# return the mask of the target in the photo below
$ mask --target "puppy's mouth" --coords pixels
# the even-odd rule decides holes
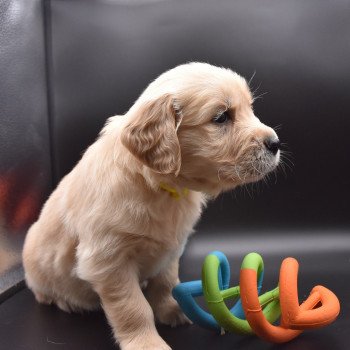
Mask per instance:
[[[280,159],[280,151],[278,151],[275,156],[269,152],[263,152],[257,156],[253,157],[251,161],[247,166],[248,182],[252,182],[261,180],[267,175],[272,172],[276,169],[279,163]]]
[[[267,175],[272,172],[278,167],[280,159],[280,150],[274,155],[269,152],[261,150],[248,155],[241,159],[234,165],[227,167],[223,173],[224,177],[220,177],[226,180],[237,185],[241,185],[258,181],[262,179]]]

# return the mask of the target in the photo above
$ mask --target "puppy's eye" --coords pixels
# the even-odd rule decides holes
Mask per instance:
[[[217,116],[212,119],[213,122],[218,124],[222,124],[228,121],[229,120],[229,116],[227,111],[226,111],[221,114]]]

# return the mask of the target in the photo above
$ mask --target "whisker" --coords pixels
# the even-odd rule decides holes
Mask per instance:
[[[253,95],[253,101],[255,101],[259,99],[262,99],[263,96],[267,94],[268,94],[268,92],[264,92],[256,96]]]
[[[253,199],[253,197],[248,188],[247,184],[244,184],[244,188],[245,188],[250,198]]]
[[[251,77],[248,82],[248,86],[250,87],[250,85],[256,74],[256,70],[255,69]]]
[[[279,124],[271,128],[274,130],[277,131],[281,129],[282,128],[282,124]],[[281,144],[282,146],[282,143]]]
[[[261,81],[258,86],[257,85],[257,89],[256,87],[252,92],[253,98],[254,101],[254,96],[259,89],[261,85]]]
[[[293,158],[293,153],[288,151],[282,150],[281,153],[282,154],[286,156],[290,156],[288,157]]]
[[[291,171],[293,172],[293,168],[292,165],[288,164],[284,159],[281,159],[280,163],[282,167],[283,165],[284,169],[287,168]]]
[[[285,155],[281,155],[280,159],[284,161],[284,163],[288,164],[287,163],[291,166],[294,166],[295,165],[293,161],[286,156]]]
[[[283,173],[286,179],[287,176],[286,167],[284,163],[282,162],[281,161],[278,167],[279,168],[281,168]],[[277,168],[276,171],[277,173]]]
[[[282,148],[282,152],[285,152],[291,154],[293,153],[291,152],[289,147],[288,144],[284,143],[282,143],[280,144]]]

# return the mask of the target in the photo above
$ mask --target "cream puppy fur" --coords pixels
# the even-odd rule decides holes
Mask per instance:
[[[189,63],[167,71],[151,83],[125,115],[110,117],[97,140],[86,151],[82,158],[70,173],[64,177],[45,204],[38,220],[31,227],[26,238],[23,253],[26,281],[39,303],[53,303],[63,310],[93,310],[102,305],[115,336],[123,350],[164,350],[170,348],[157,333],[154,320],[173,326],[187,321],[171,295],[172,288],[179,282],[178,271],[179,258],[207,199],[242,184],[259,180],[279,164],[278,138],[274,131],[260,122],[252,110],[253,97],[245,80],[233,71],[203,63]],[[143,294],[139,284],[149,281]],[[170,191],[174,191],[181,198],[175,199]]]

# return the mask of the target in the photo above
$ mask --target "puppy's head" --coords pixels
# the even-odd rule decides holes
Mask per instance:
[[[278,138],[273,129],[261,123],[252,110],[253,98],[245,79],[228,69],[221,68],[202,63],[190,63],[175,68],[163,74],[150,84],[127,114],[128,120],[121,136],[122,143],[139,161],[157,173],[166,174],[192,189],[215,194],[242,184],[260,180],[278,165],[280,155]]]

